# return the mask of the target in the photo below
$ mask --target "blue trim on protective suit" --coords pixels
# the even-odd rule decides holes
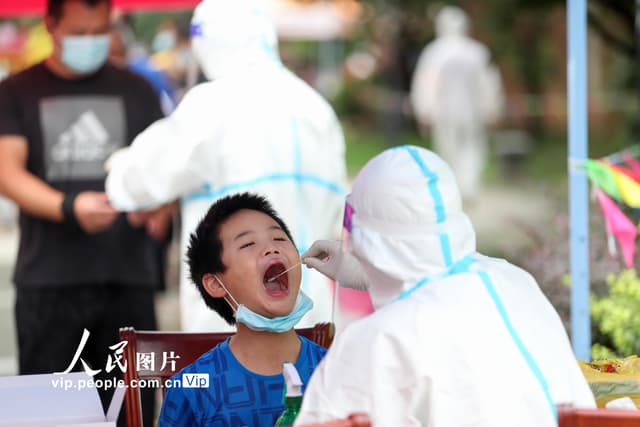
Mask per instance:
[[[277,44],[274,46],[270,44],[266,38],[266,36],[264,33],[260,35],[260,40],[262,47],[262,49],[268,57],[270,57],[273,61],[275,63],[282,66],[282,63],[278,53],[277,52]],[[253,15],[263,19],[271,26],[271,20],[263,12],[263,11],[257,8],[253,8],[251,12]]]
[[[437,186],[439,179],[438,175],[429,169],[424,161],[420,156],[415,147],[409,146],[402,146],[411,156],[417,164],[423,174],[427,179],[428,189],[434,204],[436,216],[436,223],[440,224],[446,221],[446,212],[442,196]],[[452,266],[453,260],[450,241],[447,233],[444,232],[439,234],[441,251],[444,263],[448,267]]]
[[[296,184],[296,189],[298,198],[297,207],[297,222],[299,226],[297,232],[298,243],[303,247],[308,247],[307,224],[307,219],[304,214],[302,207],[302,182],[298,181]],[[294,173],[297,175],[301,175],[303,170],[302,151],[299,133],[298,123],[294,115],[291,118],[291,134],[292,138],[294,161]]]
[[[298,199],[296,204],[297,210],[297,235],[298,245],[302,248],[309,248],[309,244],[307,232],[308,227],[307,226],[308,219],[303,212],[302,182],[297,181],[296,186],[296,192]],[[294,161],[294,171],[297,175],[301,174],[303,169],[302,152],[302,147],[300,139],[298,124],[296,117],[292,114],[291,119],[291,134],[292,138]],[[302,278],[301,285],[304,290],[308,290],[308,280],[309,273],[308,269],[302,269]]]
[[[395,299],[398,300],[402,300],[406,298],[412,294],[420,288],[426,284],[431,282],[431,278],[425,277],[419,281],[411,288],[404,291]]]
[[[297,174],[301,173],[302,169],[302,154],[299,133],[298,124],[295,116],[292,116],[291,119],[292,136],[294,159],[294,170]]]
[[[262,34],[261,39],[262,48],[266,55],[276,64],[280,66],[283,66],[278,54],[274,51],[274,47],[271,46],[263,35]]]
[[[416,283],[413,287],[402,292],[396,299],[401,300],[406,298],[413,293],[423,286],[435,280],[443,279],[451,275],[459,273],[464,273],[469,271],[469,267],[476,261],[470,256],[465,256],[459,261],[454,264],[443,274],[439,276],[433,277],[425,277]]]
[[[418,165],[428,181],[428,188],[434,202],[436,214],[436,223],[443,223],[446,219],[445,208],[442,197],[437,185],[439,179],[438,175],[429,169],[415,148],[410,146],[403,146],[409,153]]]
[[[547,382],[537,364],[517,333],[510,320],[507,312],[488,274],[484,270],[477,273],[483,282],[501,317],[507,329],[518,349],[542,388],[546,398],[549,404],[555,420],[557,420],[557,408],[551,396]]]
[[[439,233],[440,244],[444,261],[446,266],[449,267],[453,265],[453,261],[451,251],[451,247],[449,237],[446,232]]]
[[[250,188],[257,185],[271,182],[286,181],[290,181],[313,185],[323,188],[342,197],[346,196],[346,191],[339,185],[333,182],[317,176],[308,174],[284,173],[277,173],[275,174],[265,175],[254,179],[242,182],[226,185],[217,189],[212,189],[207,183],[201,192],[195,192],[184,198],[184,203],[200,199],[216,199],[221,197],[228,193],[234,192]]]

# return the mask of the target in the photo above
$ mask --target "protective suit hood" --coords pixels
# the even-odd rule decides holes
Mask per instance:
[[[350,249],[361,262],[370,279],[370,292],[374,306],[378,308],[395,299],[424,279],[431,280],[449,274],[470,255],[475,252],[475,233],[470,221],[462,209],[460,194],[453,173],[445,162],[433,152],[419,147],[403,146],[385,151],[368,162],[355,179],[349,202],[353,208],[353,215],[351,220]]]
[[[453,6],[444,6],[438,13],[436,17],[436,33],[438,37],[461,35],[466,35],[468,32],[468,19],[466,13],[460,8]]]
[[[278,52],[276,31],[264,3],[257,0],[204,0],[195,9],[191,24],[191,39],[193,52],[204,73],[209,80],[214,80],[241,70],[247,70],[259,65],[280,64]]]

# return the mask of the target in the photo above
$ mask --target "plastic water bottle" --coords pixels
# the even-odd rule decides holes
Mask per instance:
[[[285,409],[276,422],[275,426],[289,426],[293,425],[302,404],[302,381],[294,365],[288,361],[283,364],[283,374],[285,382],[285,387],[283,402],[285,405]]]

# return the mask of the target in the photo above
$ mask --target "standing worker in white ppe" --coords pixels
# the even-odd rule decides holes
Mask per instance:
[[[488,147],[486,126],[498,120],[503,104],[503,98],[500,77],[497,69],[491,64],[489,51],[486,47],[468,36],[468,20],[464,10],[454,6],[444,6],[436,18],[436,40],[426,46],[420,56],[413,75],[410,98],[416,119],[423,130],[430,126],[434,148],[451,167],[458,181],[463,199],[471,200],[477,195],[487,155]]]
[[[267,197],[289,225],[296,241],[304,251],[317,237],[338,235],[346,180],[344,139],[340,125],[332,108],[319,94],[283,66],[278,55],[275,29],[260,1],[205,0],[196,7],[192,20],[192,46],[195,56],[209,81],[193,87],[170,116],[155,123],[137,137],[129,150],[112,158],[111,169],[106,182],[107,193],[112,204],[123,210],[145,209],[181,198],[182,230],[181,253],[185,254],[189,235],[214,201],[230,193],[249,190]],[[205,305],[194,284],[189,281],[185,267],[181,269],[180,299],[183,331],[226,331],[232,328]],[[300,323],[301,327],[331,320],[331,290],[329,281],[317,272],[303,269],[303,289],[314,300],[314,308]]]
[[[530,274],[504,260],[487,257],[476,252],[474,229],[462,209],[456,181],[448,165],[431,151],[413,146],[405,146],[386,151],[369,161],[355,179],[351,195],[347,199],[346,232],[342,250],[337,243],[317,242],[302,261],[334,276],[345,286],[368,287],[376,312],[349,325],[333,343],[328,353],[311,378],[296,425],[344,417],[356,411],[370,414],[374,427],[394,426],[455,427],[549,427],[556,426],[556,404],[595,407],[594,398],[578,366],[560,318]]]

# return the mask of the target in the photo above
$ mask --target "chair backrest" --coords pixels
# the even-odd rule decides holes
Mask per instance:
[[[351,415],[345,419],[335,420],[321,423],[307,424],[300,427],[371,427],[371,422],[369,416],[366,414],[356,413]]]
[[[558,406],[558,423],[559,427],[640,427],[640,411],[611,409],[599,408],[597,409],[575,408],[568,406]]]
[[[182,369],[193,362],[204,353],[230,337],[234,333],[193,333],[179,332],[137,331],[130,327],[120,328],[120,341],[127,341],[124,351],[124,356],[126,360],[126,367],[123,378],[128,387],[125,394],[125,401],[126,421],[128,427],[142,427],[142,415],[140,395],[138,386],[141,380],[159,380],[160,387],[164,388],[165,381]],[[335,329],[333,323],[319,323],[311,328],[295,329],[298,334],[305,337],[319,345],[328,348],[333,340]]]

